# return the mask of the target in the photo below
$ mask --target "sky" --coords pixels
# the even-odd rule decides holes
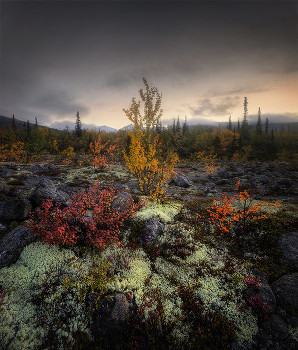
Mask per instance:
[[[249,121],[255,120],[259,106],[264,120],[267,116],[270,121],[298,122],[298,26],[297,13],[298,1],[168,1],[24,1],[6,1],[0,0],[0,115],[9,116],[15,115],[17,119],[34,121],[36,116],[39,124],[62,128],[74,126],[77,111],[79,110],[82,125],[89,128],[105,125],[118,129],[131,123],[122,110],[130,107],[132,97],[140,98],[139,89],[144,88],[142,77],[146,78],[150,86],[157,87],[162,96],[162,124],[168,125],[179,116],[182,122],[186,116],[189,124],[205,124],[228,121],[230,115],[233,122],[243,118],[243,99],[247,96]]]

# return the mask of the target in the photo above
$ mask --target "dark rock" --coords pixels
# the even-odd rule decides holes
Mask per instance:
[[[216,180],[216,185],[220,186],[225,185],[231,184],[229,183],[231,182],[227,179],[221,179],[217,181]]]
[[[24,226],[18,226],[13,230],[8,233],[1,239],[0,244],[0,268],[8,267],[15,263],[18,259],[25,246],[31,243],[37,236],[28,228]]]
[[[266,314],[270,314],[274,312],[275,311],[276,303],[276,299],[270,286],[266,284],[261,283],[259,288],[253,289],[250,288],[246,290],[245,294],[247,299],[258,296],[266,306],[266,303],[270,308],[271,309],[266,312]]]
[[[293,315],[297,315],[298,311],[298,273],[294,273],[292,274],[283,276],[273,283],[272,283],[271,287],[276,298],[277,306],[279,306],[289,313]]]
[[[133,204],[133,200],[131,195],[128,193],[124,191],[121,191],[117,197],[112,201],[111,206],[112,209],[116,209],[117,210],[121,213],[122,213],[130,208],[129,207]]]
[[[25,199],[21,199],[19,200],[11,200],[3,202],[0,203],[0,220],[8,221],[17,220],[23,220],[27,219],[31,210],[31,204],[29,200]]]
[[[219,178],[224,179],[225,179],[229,178],[229,174],[225,168],[222,168],[218,170],[214,175]]]
[[[280,236],[279,245],[279,250],[281,251],[282,255],[282,259],[284,262],[298,270],[298,231],[294,231],[296,232],[291,232],[285,233]]]
[[[233,342],[231,345],[231,350],[251,350],[253,349],[253,345],[252,344],[247,342],[245,343],[237,342]]]
[[[286,178],[280,178],[276,180],[275,180],[271,187],[276,190],[280,189],[282,187],[288,188],[292,187],[292,183],[291,183],[290,179]]]
[[[268,319],[264,322],[263,327],[264,330],[271,335],[274,340],[283,340],[288,337],[289,333],[288,334],[288,329],[286,324],[280,316],[276,315],[270,315]]]
[[[186,188],[191,186],[191,184],[187,177],[184,174],[178,173],[177,172],[176,176],[172,177],[172,178],[169,182],[169,184],[173,184],[177,186]]]
[[[66,206],[69,204],[70,198],[68,194],[62,191],[57,189],[56,185],[49,179],[45,178],[43,178],[39,183],[37,187],[34,191],[31,197],[31,200],[34,206],[39,206],[43,203],[41,202],[48,200],[48,199],[52,199],[54,203],[58,203],[63,205]]]
[[[0,180],[0,193],[6,195],[10,192],[10,186],[5,183],[4,181]]]
[[[153,217],[145,222],[144,229],[144,231],[140,239],[140,243],[143,244],[148,244],[150,245],[154,243],[158,237],[162,235],[163,233],[164,228],[164,224],[162,222],[161,223],[157,217]]]
[[[4,224],[0,223],[0,234],[6,231],[7,229],[7,228]]]
[[[264,184],[268,184],[269,183],[269,179],[266,175],[262,175],[259,177],[259,181]]]
[[[34,174],[40,173],[40,172],[52,169],[56,168],[55,167],[51,165],[47,164],[39,165],[41,164],[35,164],[35,165],[31,167],[30,171]]]
[[[0,167],[0,177],[5,178],[9,178],[7,177],[13,176],[11,175],[15,172],[14,171],[3,166],[4,167]]]
[[[135,306],[132,300],[128,300],[124,293],[114,293],[110,299],[105,298],[99,301],[97,309],[94,306],[94,310],[92,316],[92,325],[91,330],[94,337],[95,341],[109,334],[113,333],[118,326],[124,324],[128,318],[132,315],[135,310]]]

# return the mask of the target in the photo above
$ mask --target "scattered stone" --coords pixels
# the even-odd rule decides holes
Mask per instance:
[[[15,172],[13,170],[9,169],[4,166],[2,167],[0,167],[0,177],[5,178],[9,178],[7,177],[13,176],[11,175]]]
[[[0,193],[4,195],[7,195],[10,191],[10,186],[5,183],[4,181],[0,180]]]
[[[121,191],[117,197],[113,200],[111,204],[111,208],[115,210],[115,209],[122,213],[129,208],[129,207],[133,202],[132,196],[127,192],[123,191]]]
[[[15,263],[18,259],[25,246],[31,243],[37,236],[28,228],[20,225],[8,233],[1,239],[0,244],[0,268],[8,267]]]
[[[290,314],[296,314],[297,316],[298,310],[298,273],[294,273],[292,274],[283,276],[273,283],[272,283],[271,287],[276,299],[277,306],[283,308],[287,312],[288,310]]]
[[[293,267],[298,271],[298,231],[294,231],[296,232],[291,232],[285,233],[280,236],[279,245],[279,250],[281,251],[282,255],[282,260],[289,265]]]
[[[140,243],[143,244],[150,245],[154,243],[158,237],[162,235],[164,230],[164,225],[157,217],[153,217],[148,220],[145,223],[144,227],[144,231],[141,237],[140,238]]]
[[[116,328],[120,325],[124,324],[126,321],[132,314],[134,312],[135,306],[132,301],[128,300],[125,294],[115,292],[111,297],[111,299],[104,298],[98,303],[98,307],[94,309],[92,316],[92,325],[91,330],[95,340],[96,341],[107,334],[107,333],[114,332]]]
[[[31,202],[32,200],[33,205],[37,207],[41,205],[43,201],[45,201],[49,199],[52,199],[54,203],[59,203],[65,206],[69,205],[70,199],[70,198],[68,194],[62,191],[57,189],[56,185],[49,179],[45,178],[43,178],[39,183],[37,187],[34,191],[31,197]]]
[[[218,170],[214,175],[216,177],[223,179],[227,179],[231,176],[229,174],[225,168],[222,168]]]
[[[23,220],[27,219],[31,210],[31,204],[29,200],[25,199],[21,199],[19,200],[11,200],[3,202],[0,203],[0,220],[8,221],[17,220]]]
[[[269,179],[266,175],[262,175],[259,177],[259,181],[263,184],[268,184],[269,183]]]
[[[47,164],[39,165],[41,164],[35,164],[30,170],[33,174],[37,174],[43,171],[52,169],[56,168],[54,166]]]
[[[289,333],[288,334],[288,329],[286,324],[280,316],[274,314],[269,316],[269,319],[264,322],[263,327],[264,330],[271,335],[274,340],[283,340],[288,337]]]
[[[175,186],[187,188],[191,186],[191,184],[189,180],[184,174],[178,173],[177,172],[176,176],[172,177],[169,183],[170,184],[174,184]]]

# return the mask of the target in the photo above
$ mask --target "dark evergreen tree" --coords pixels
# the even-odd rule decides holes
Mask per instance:
[[[27,138],[29,138],[31,134],[31,128],[29,120],[27,120],[26,125],[26,134]]]
[[[176,132],[180,132],[181,131],[181,127],[179,119],[179,115],[177,120],[176,127]]]
[[[262,127],[261,114],[261,110],[259,106],[258,113],[258,117],[256,127],[256,134],[261,135],[262,133]]]
[[[265,132],[268,133],[269,129],[269,122],[268,118],[266,118],[265,127]]]
[[[172,127],[174,134],[176,131],[176,121],[174,117],[173,121],[173,125]]]
[[[243,119],[241,124],[240,135],[242,139],[246,142],[249,140],[249,132],[248,119],[247,121],[248,115],[248,107],[247,97],[244,97],[244,102],[243,104],[244,108],[244,112]]]
[[[237,127],[237,131],[240,131],[240,121],[238,117]]]
[[[37,129],[38,125],[37,116],[36,118],[35,116],[35,125],[34,125]]]
[[[16,128],[16,123],[15,118],[13,113],[12,122],[12,127],[13,131],[15,131],[17,127]]]
[[[187,119],[185,115],[185,120],[183,124],[182,129],[183,135],[187,134],[189,130],[188,124],[187,123]]]
[[[229,120],[227,125],[227,129],[232,131],[232,126],[231,117],[230,115]]]
[[[77,111],[76,118],[75,129],[75,133],[77,137],[82,137],[82,133],[81,122],[79,114],[79,111]]]

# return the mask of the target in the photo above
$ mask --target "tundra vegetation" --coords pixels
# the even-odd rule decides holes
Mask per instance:
[[[55,168],[45,169],[41,166],[39,174],[64,178],[66,186],[76,188],[68,204],[60,204],[49,198],[33,211],[24,223],[36,236],[35,241],[24,248],[16,263],[0,269],[0,344],[10,350],[64,349],[229,349],[232,344],[253,344],[261,325],[268,319],[274,306],[262,296],[261,290],[266,283],[262,280],[262,273],[274,280],[276,271],[273,267],[278,257],[277,241],[281,233],[298,230],[296,206],[284,205],[271,199],[261,201],[244,188],[241,181],[233,182],[231,190],[209,198],[186,190],[186,196],[192,193],[192,199],[172,198],[168,181],[177,179],[177,167],[195,165],[198,172],[204,176],[197,181],[206,181],[228,160],[243,162],[254,160],[297,160],[297,134],[287,131],[271,132],[262,129],[260,108],[256,130],[249,129],[247,121],[247,98],[244,102],[244,120],[241,127],[233,129],[230,120],[226,129],[207,130],[198,128],[190,129],[185,122],[181,128],[179,120],[166,130],[160,124],[162,95],[143,78],[145,89],[140,89],[140,102],[133,98],[130,107],[123,110],[134,127],[131,131],[121,131],[110,133],[82,130],[78,111],[75,132],[54,130],[26,124],[22,130],[14,128],[1,130],[0,161],[6,166],[15,167],[18,177],[6,182],[14,186],[27,180],[30,173],[22,170],[21,164],[60,164]],[[134,193],[120,191],[115,185],[135,181]],[[288,327],[289,338],[298,341],[297,327]],[[292,267],[284,267],[290,274]]]

